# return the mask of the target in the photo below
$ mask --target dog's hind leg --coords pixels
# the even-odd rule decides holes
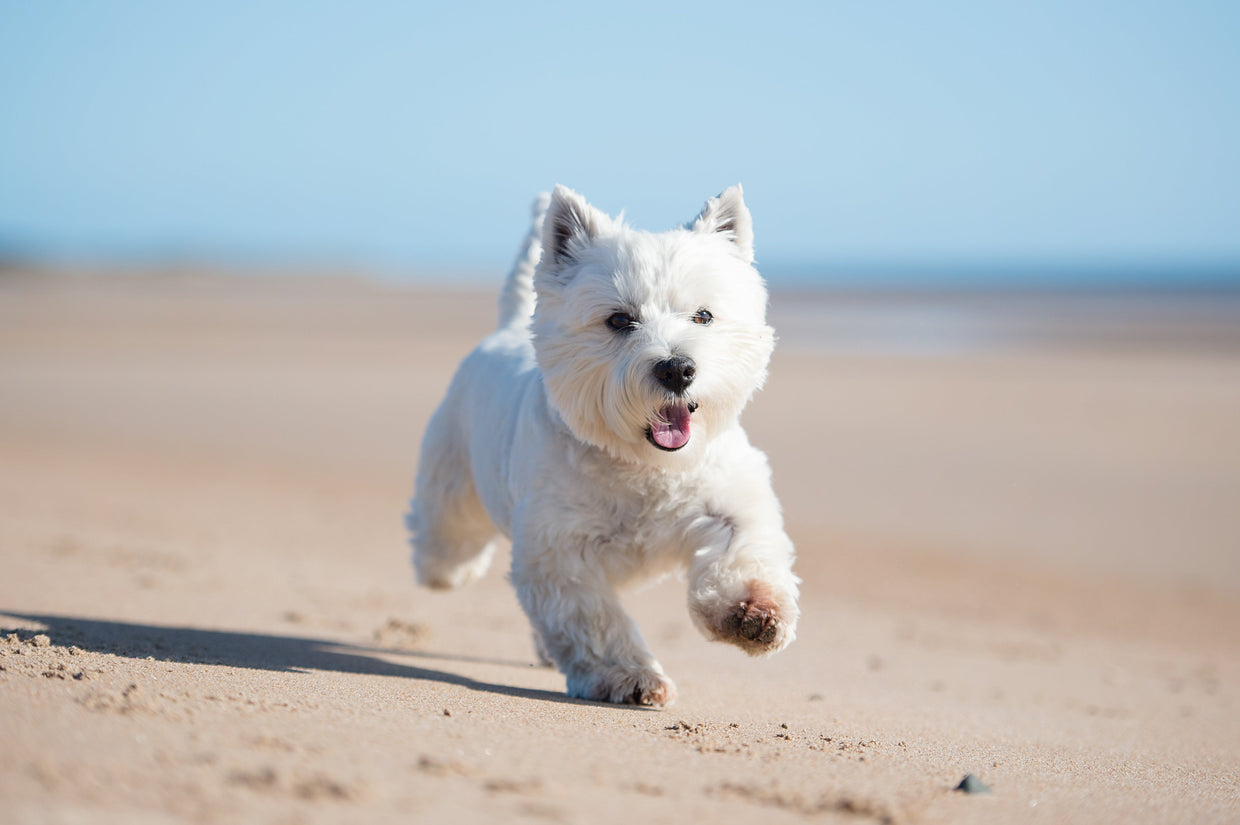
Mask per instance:
[[[499,539],[498,531],[490,519],[477,493],[464,447],[451,427],[446,425],[443,417],[438,411],[429,424],[419,460],[415,496],[405,521],[411,533],[414,566],[420,583],[434,589],[456,588],[479,578],[489,567]]]

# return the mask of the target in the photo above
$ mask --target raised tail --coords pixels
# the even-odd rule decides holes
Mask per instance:
[[[506,280],[499,299],[499,328],[516,324],[524,324],[532,317],[535,305],[534,272],[541,255],[541,237],[544,218],[550,202],[550,194],[544,192],[537,196],[531,208],[531,225],[511,270]]]

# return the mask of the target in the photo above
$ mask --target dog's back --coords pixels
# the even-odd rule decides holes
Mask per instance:
[[[482,575],[490,564],[499,534],[507,532],[512,503],[504,480],[507,476],[514,431],[521,419],[505,413],[526,404],[536,368],[529,328],[535,305],[534,272],[542,252],[541,236],[550,196],[543,192],[532,204],[531,224],[500,294],[498,328],[464,360],[426,430],[419,462],[416,494],[406,521],[412,535],[415,568],[422,583],[433,588],[454,588]],[[540,411],[544,405],[530,404]]]

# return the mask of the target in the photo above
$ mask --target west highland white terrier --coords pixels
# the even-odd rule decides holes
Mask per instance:
[[[431,588],[456,588],[484,574],[502,533],[512,540],[511,582],[533,626],[539,656],[565,674],[570,697],[621,703],[667,705],[676,691],[617,598],[617,589],[676,570],[687,571],[689,613],[706,638],[732,643],[753,656],[779,651],[793,641],[799,614],[793,545],[785,533],[765,454],[751,446],[738,420],[742,409],[764,380],[775,337],[765,322],[767,291],[753,264],[752,220],[738,185],[709,200],[691,224],[659,234],[636,231],[603,213],[562,185],[535,203],[533,223],[500,298],[499,325],[462,363],[425,433],[408,524],[418,580]]]

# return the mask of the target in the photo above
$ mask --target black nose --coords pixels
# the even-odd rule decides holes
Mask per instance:
[[[682,356],[676,356],[657,362],[653,368],[653,373],[656,379],[666,388],[673,393],[680,394],[691,384],[696,373],[696,365],[690,358]]]

